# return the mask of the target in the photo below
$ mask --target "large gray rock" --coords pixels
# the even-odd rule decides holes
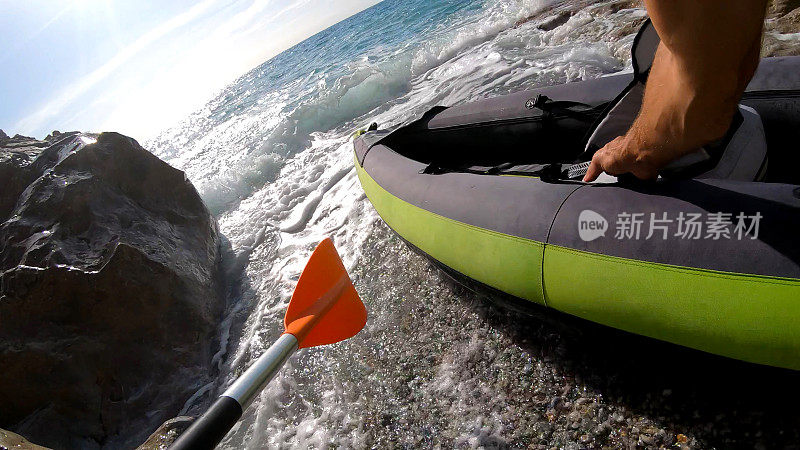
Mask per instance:
[[[43,150],[39,144],[0,149],[0,269],[0,426],[21,434],[35,442],[56,448],[131,447],[142,442],[162,421],[178,414],[184,401],[206,381],[223,303],[218,276],[219,240],[217,224],[184,174],[141,148],[135,140],[112,132],[99,135],[95,144],[87,135],[67,135]]]
[[[17,200],[24,189],[47,169],[54,165],[58,156],[57,152],[49,152],[32,167],[34,161],[50,143],[18,135],[10,138],[3,133],[0,137],[0,180],[2,180],[2,191],[0,191],[0,223],[4,222],[10,215]],[[72,132],[63,135],[66,139],[64,145],[70,142],[80,133]]]

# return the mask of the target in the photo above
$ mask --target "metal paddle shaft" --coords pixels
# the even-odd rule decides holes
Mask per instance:
[[[291,334],[285,333],[238,379],[221,395],[232,398],[240,404],[243,410],[247,408],[263,387],[271,381],[285,362],[298,348],[298,340]]]
[[[184,450],[213,449],[224,437],[235,424],[263,387],[271,381],[285,362],[298,349],[298,340],[291,334],[285,333],[240,377],[217,399],[213,405],[186,430],[170,448],[172,450]]]
[[[221,395],[209,409],[186,430],[170,448],[176,450],[213,449],[236,423],[255,397],[297,349],[333,344],[356,335],[366,325],[367,313],[331,240],[326,238],[316,247],[300,277],[284,317],[284,334],[240,377]]]

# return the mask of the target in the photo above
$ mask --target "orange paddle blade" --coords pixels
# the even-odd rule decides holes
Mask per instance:
[[[351,337],[358,333],[366,323],[366,310],[356,291],[330,238],[326,238],[316,247],[299,279],[284,318],[285,332],[294,335],[298,340],[300,348],[304,348],[335,343]]]

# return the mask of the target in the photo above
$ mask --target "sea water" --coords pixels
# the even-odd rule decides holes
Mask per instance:
[[[225,448],[302,447],[464,446],[471,447],[560,441],[550,431],[543,431],[536,420],[547,407],[524,402],[560,372],[527,347],[517,345],[469,294],[446,282],[445,277],[408,250],[382,223],[360,188],[353,166],[351,135],[375,121],[384,129],[437,105],[453,105],[540,86],[593,78],[630,69],[629,54],[633,31],[614,33],[644,16],[642,9],[603,8],[604,2],[587,3],[563,24],[547,32],[537,26],[566,8],[544,0],[452,1],[386,0],[317,34],[248,72],[177,126],[145,143],[145,147],[186,173],[218,220],[231,251],[225,262],[230,279],[227,310],[220,331],[220,348],[213,361],[219,372],[186,403],[183,413],[197,413],[236,378],[282,331],[282,317],[295,283],[315,244],[328,235],[332,237],[366,305],[370,318],[364,331],[351,340],[329,347],[301,351],[263,392],[223,443]],[[515,26],[534,14],[536,19]]]

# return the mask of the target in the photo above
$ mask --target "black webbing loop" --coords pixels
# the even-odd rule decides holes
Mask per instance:
[[[588,123],[593,123],[595,119],[595,114],[590,114],[595,110],[592,106],[582,103],[573,101],[561,100],[556,101],[551,99],[545,95],[538,94],[526,102],[526,108],[531,109],[540,109],[543,113],[543,119],[550,119],[555,114],[562,115],[577,120]],[[583,108],[583,110],[576,110],[573,108]]]

